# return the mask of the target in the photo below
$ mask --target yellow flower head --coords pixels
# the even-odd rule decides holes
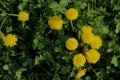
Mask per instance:
[[[18,41],[16,36],[12,34],[7,34],[3,39],[4,45],[8,47],[11,46],[9,47],[14,47],[12,46],[16,45],[17,40]]]
[[[73,62],[74,66],[78,67],[83,66],[84,66],[84,65],[86,62],[85,56],[80,53],[78,54],[76,54],[73,58]]]
[[[91,42],[88,44],[92,47],[91,48],[95,49],[99,49],[102,45],[102,40],[99,36],[95,36],[92,42]]]
[[[77,19],[78,15],[78,10],[74,8],[71,8],[67,10],[65,14],[67,19],[72,20],[73,20]]]
[[[29,14],[23,11],[21,12],[19,12],[18,16],[18,20],[24,22],[29,20]]]
[[[82,28],[82,32],[85,33],[91,33],[92,31],[92,30],[91,26],[83,26]]]
[[[92,33],[82,33],[82,36],[81,36],[84,43],[88,43],[92,42],[94,38],[94,34]]]
[[[78,41],[74,38],[69,38],[68,40],[67,38],[65,45],[68,50],[75,50],[78,46]]]
[[[85,54],[86,54],[86,60],[90,63],[94,64],[98,62],[100,58],[101,55],[100,54],[97,50],[93,49],[88,50]]]
[[[58,29],[56,30],[62,29],[63,20],[61,20],[61,18],[57,16],[54,16],[50,19],[49,19],[48,23],[51,29]]]
[[[86,71],[86,69],[82,69],[84,70],[78,70],[76,77],[79,78],[83,77],[85,75]]]

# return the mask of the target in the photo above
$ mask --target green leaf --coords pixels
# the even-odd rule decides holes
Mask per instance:
[[[52,9],[56,9],[59,5],[57,2],[53,2],[48,6]]]
[[[81,8],[81,9],[85,9],[86,6],[87,8],[87,3],[82,3]]]
[[[21,2],[18,6],[18,9],[21,11],[24,9],[25,5],[24,6]]]
[[[22,72],[28,70],[25,68],[19,68],[16,72],[16,74],[17,80],[21,80],[21,76]]]
[[[38,37],[37,39],[36,37],[33,41],[34,45],[33,44],[33,49],[36,49],[38,45],[39,41]]]
[[[106,34],[110,33],[109,32],[109,30],[108,26],[103,26],[101,32],[101,33]]]
[[[113,9],[116,10],[120,10],[120,6],[119,5],[115,5]]]
[[[44,60],[44,58],[40,53],[40,55],[35,57],[35,61],[34,65],[38,65],[39,63],[40,62]]]
[[[107,69],[107,74],[114,73],[116,72],[116,69],[112,67],[108,66],[106,67]]]
[[[30,69],[32,68],[33,64],[34,63],[32,58],[26,58],[26,60],[22,63],[22,67],[26,67]]]
[[[55,73],[52,80],[61,80],[58,74],[56,73]]]
[[[30,0],[23,0],[23,2],[28,2]]]
[[[116,32],[117,35],[120,31],[120,24],[119,22],[116,26],[115,32]]]
[[[35,57],[35,61],[34,65],[38,65],[39,63],[39,56],[37,56]]]
[[[118,60],[116,56],[115,55],[112,57],[111,64],[113,64],[116,68],[118,65]]]
[[[113,50],[114,49],[109,49],[105,52],[111,53]]]
[[[9,33],[10,32],[12,32],[12,26],[8,26],[10,27],[6,27],[6,31]]]
[[[60,6],[66,7],[71,0],[60,0]]]
[[[86,76],[85,79],[86,80],[91,80],[90,76]]]
[[[63,14],[65,13],[66,9],[66,8],[62,6],[58,6],[58,7],[59,8],[55,9]]]
[[[0,31],[0,39],[3,39],[4,35],[3,32]]]
[[[3,75],[0,74],[0,79]]]
[[[3,67],[4,70],[8,70],[9,68],[9,67],[6,63]]]

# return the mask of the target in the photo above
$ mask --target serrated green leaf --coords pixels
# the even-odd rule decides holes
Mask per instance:
[[[40,55],[35,57],[35,61],[34,65],[38,65],[43,59],[44,61],[44,57],[40,54]]]

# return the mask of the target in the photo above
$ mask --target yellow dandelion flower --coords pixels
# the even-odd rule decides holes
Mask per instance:
[[[92,42],[94,38],[94,34],[92,33],[82,33],[82,36],[81,36],[84,43],[88,43]]]
[[[72,20],[73,20],[77,19],[78,15],[78,10],[74,8],[71,8],[67,10],[65,14],[67,19]]]
[[[86,54],[86,60],[90,63],[94,64],[98,62],[100,58],[101,55],[100,54],[97,50],[93,49],[88,50],[85,54]]]
[[[29,14],[23,11],[21,12],[19,12],[18,16],[18,20],[24,22],[29,20]]]
[[[95,36],[92,42],[91,42],[88,44],[92,47],[91,48],[95,49],[99,49],[102,45],[102,40],[99,36]]]
[[[86,71],[86,69],[82,69],[84,70],[78,70],[76,77],[79,78],[83,77],[85,75]]]
[[[69,38],[68,40],[67,38],[65,45],[68,50],[75,50],[78,46],[78,41],[74,38]]]
[[[73,60],[73,62],[74,66],[78,67],[83,66],[84,66],[84,65],[86,62],[85,56],[82,54],[81,53],[74,55]]]
[[[63,20],[61,20],[61,18],[57,16],[54,16],[50,19],[49,19],[48,23],[51,29],[58,29],[56,30],[62,29]]]
[[[82,28],[82,32],[85,33],[91,33],[92,31],[92,30],[91,26],[83,26]]]
[[[8,46],[12,47],[17,44],[15,43],[18,41],[16,36],[12,34],[6,34],[8,35],[4,36],[3,41],[5,46],[10,47]]]

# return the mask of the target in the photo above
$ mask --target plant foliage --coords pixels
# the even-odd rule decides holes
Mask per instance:
[[[0,80],[119,80],[120,70],[120,36],[119,38],[120,32],[120,0],[0,0],[0,56]],[[92,48],[87,44],[82,41],[82,26],[87,25],[92,27],[92,33],[101,37],[102,41],[102,45],[97,51],[99,52],[101,56],[99,61],[95,64],[88,63],[87,60],[83,67],[77,67],[73,65],[73,58],[77,53],[81,53],[85,56],[85,52]],[[62,25],[62,29],[58,30],[51,29],[48,23],[48,21],[54,16],[59,16],[63,21]],[[14,47],[5,46],[3,40],[4,36],[8,34],[15,34],[18,40],[15,45],[12,46]],[[68,50],[65,45],[66,40],[72,37],[76,38],[78,42],[78,45],[77,49],[73,50]],[[67,20],[65,12],[70,8],[74,8],[78,11],[78,15],[77,19],[73,20]],[[25,11],[28,15],[29,13],[29,20],[23,21],[18,20],[18,14],[23,11]],[[86,69],[86,71],[85,75],[79,78],[77,78],[76,79],[77,71],[82,69]]]

